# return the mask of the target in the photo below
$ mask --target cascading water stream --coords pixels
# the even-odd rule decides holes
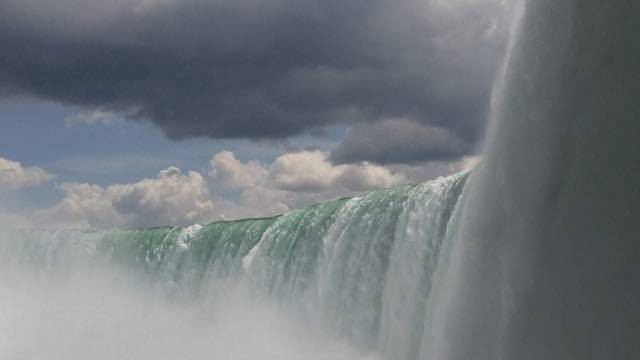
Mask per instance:
[[[0,286],[6,318],[0,321],[7,331],[18,324],[42,328],[58,327],[62,333],[37,333],[31,337],[19,332],[0,341],[0,358],[35,358],[47,352],[50,358],[80,358],[119,359],[127,353],[127,358],[162,359],[182,353],[185,358],[242,359],[361,359],[367,357],[379,359],[415,359],[421,348],[422,333],[428,325],[427,309],[431,296],[431,283],[460,200],[467,174],[458,174],[421,184],[400,186],[355,197],[321,203],[273,218],[244,220],[189,227],[102,231],[24,231],[5,233],[0,236],[0,255],[3,284],[21,284]],[[62,343],[81,339],[100,351],[100,355],[90,354],[81,346],[70,353]],[[106,346],[109,341],[127,347],[116,351]],[[24,305],[22,319],[11,315]],[[166,330],[175,336],[174,340],[166,340]],[[43,300],[45,296],[54,300],[51,307]],[[245,348],[237,349],[236,341],[244,341]],[[40,344],[36,349],[29,346],[32,340]],[[238,318],[229,321],[229,313]],[[129,335],[125,341],[119,332]]]
[[[640,2],[633,0],[527,0],[524,6],[520,24],[513,38],[505,72],[496,87],[492,120],[482,165],[475,170],[466,190],[459,228],[444,279],[436,287],[434,330],[429,348],[424,351],[422,359],[469,360],[537,360],[636,359],[640,358],[640,230],[640,59]]]

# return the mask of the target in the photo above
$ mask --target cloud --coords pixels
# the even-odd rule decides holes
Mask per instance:
[[[225,151],[215,155],[211,161],[212,170],[209,175],[212,186],[219,186],[237,189],[262,188],[293,193],[303,193],[307,194],[330,193],[334,194],[357,191],[363,191],[392,186],[406,181],[402,174],[394,173],[383,167],[364,162],[356,164],[342,165],[334,165],[329,160],[329,153],[322,151],[302,151],[286,153],[279,156],[269,165],[262,164],[256,161],[250,161],[243,163],[236,158],[232,152]]]
[[[476,141],[482,128],[493,78],[506,42],[510,3],[500,0],[372,0],[285,0],[263,1],[248,0],[116,1],[88,0],[0,0],[0,47],[3,51],[0,67],[0,94],[27,94],[110,113],[124,113],[128,119],[151,121],[173,138],[204,136],[215,138],[285,138],[333,124],[350,125],[393,118],[409,118],[416,123],[441,128],[470,144]],[[96,122],[107,117],[89,113],[85,118]]]
[[[107,111],[99,108],[91,111],[83,111],[73,115],[68,116],[64,120],[66,126],[68,127],[80,124],[92,125],[99,124],[111,125],[120,123],[124,120],[114,113],[115,112]]]
[[[370,124],[361,124],[354,127],[348,132],[346,138],[331,153],[331,160],[338,163],[348,163],[369,160],[380,164],[420,162],[439,160],[449,160],[458,158],[465,154],[469,153],[473,146],[445,128],[421,124],[405,119],[390,119],[378,123]]]
[[[239,188],[256,186],[264,182],[268,175],[268,171],[264,165],[256,161],[250,161],[243,163],[236,158],[232,151],[222,151],[214,156],[210,161],[210,165],[212,169],[208,176],[212,182],[212,186],[219,188],[229,187],[230,188]]]
[[[132,185],[114,186],[108,188],[115,194],[112,203],[115,210],[126,217],[129,223],[136,224],[154,223],[175,224],[195,223],[211,217],[214,205],[210,199],[204,178],[197,172],[191,171],[183,175],[180,169],[172,166],[159,173],[158,177],[154,179],[145,179]]]
[[[270,177],[275,186],[285,190],[297,192],[315,192],[323,190],[329,187],[336,182],[336,179],[339,175],[340,170],[327,161],[325,153],[318,151],[308,152],[304,152],[285,154],[275,159],[270,168]]]
[[[210,162],[212,169],[209,175],[211,186],[218,188],[232,188],[236,189],[261,187],[279,191],[284,191],[294,193],[315,193],[349,191],[360,191],[386,187],[401,183],[406,180],[401,174],[396,174],[383,167],[364,162],[356,164],[342,165],[334,165],[329,160],[329,153],[322,151],[301,151],[282,154],[275,159],[268,165],[252,160],[244,163],[237,159],[233,153],[228,151],[224,151],[215,155]]]
[[[269,165],[252,160],[245,162],[238,160],[232,152],[224,151],[214,155],[210,162],[211,169],[207,177],[195,171],[184,173],[177,167],[169,167],[154,177],[127,184],[116,184],[105,187],[83,183],[62,183],[58,187],[64,194],[63,199],[51,208],[34,211],[35,223],[45,227],[111,228],[116,227],[132,228],[166,225],[185,225],[232,219],[275,215],[310,203],[394,185],[407,181],[403,175],[382,167],[367,163],[344,165],[333,165],[328,160],[328,152],[308,151],[282,154]]]
[[[211,162],[212,170],[209,174],[209,184],[219,192],[230,188],[240,192],[239,208],[235,209],[241,216],[259,216],[272,215],[315,202],[349,195],[390,186],[406,182],[406,178],[401,174],[379,166],[364,162],[359,164],[333,165],[328,159],[329,153],[321,151],[299,151],[280,155],[270,164],[263,164],[256,161],[241,162],[230,152],[221,152],[214,156]]]
[[[338,166],[341,171],[335,182],[346,189],[357,192],[388,187],[402,183],[407,181],[405,176],[401,174],[396,174],[386,168],[368,163],[367,161],[360,164],[346,165]]]
[[[38,186],[44,183],[52,180],[55,176],[38,167],[23,167],[21,163],[0,157],[0,191],[5,190],[11,191],[14,190],[19,190],[24,188]]]
[[[159,173],[157,177],[145,179],[129,184],[120,184],[103,187],[96,185],[77,183],[63,183],[59,187],[65,194],[64,198],[52,208],[40,211],[34,215],[45,224],[64,224],[65,226],[103,228],[116,227],[140,227],[164,225],[182,225],[205,221],[215,218],[215,207],[209,196],[205,180],[199,173],[191,171],[184,175],[177,167],[169,167]]]
[[[321,151],[305,151],[301,152],[285,154],[275,159],[270,167],[269,175],[275,187],[284,190],[296,192],[319,192],[338,189],[346,191],[360,191],[391,186],[406,181],[402,175],[391,173],[388,169],[365,162],[357,164],[343,165],[333,165],[329,160],[329,154]]]

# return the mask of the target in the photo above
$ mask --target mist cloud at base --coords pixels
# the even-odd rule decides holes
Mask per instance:
[[[125,359],[149,360],[176,359],[291,360],[364,360],[364,355],[342,342],[331,337],[319,327],[314,327],[297,315],[270,302],[253,299],[239,286],[205,299],[189,300],[169,296],[161,290],[137,281],[129,273],[112,265],[96,266],[89,268],[72,268],[61,271],[44,271],[5,262],[0,268],[0,331],[4,334],[0,340],[0,357],[6,359],[91,359],[102,360]]]

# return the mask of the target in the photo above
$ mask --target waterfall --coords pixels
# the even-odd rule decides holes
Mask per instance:
[[[80,358],[119,359],[126,353],[129,358],[165,359],[180,353],[196,358],[204,356],[223,359],[415,359],[419,354],[425,329],[430,328],[428,312],[432,281],[455,221],[467,174],[462,173],[420,184],[399,186],[354,197],[324,202],[271,218],[242,220],[179,228],[97,231],[14,231],[0,235],[0,280],[0,307],[7,309],[7,320],[0,320],[7,330],[22,323],[35,327],[56,327],[74,337],[68,338],[63,334],[12,335],[0,341],[0,358],[35,358],[42,353],[51,354],[47,358]],[[103,351],[101,357],[77,349],[70,352],[57,342],[78,340],[83,339]],[[149,337],[165,326],[187,350],[180,351],[160,334],[161,344]],[[118,352],[95,341],[134,342],[140,349]],[[233,344],[241,339],[220,340],[235,333],[241,333],[248,349],[234,349]],[[15,319],[15,307],[29,313]],[[117,334],[135,330],[126,341]],[[248,334],[264,327],[257,339]],[[237,320],[225,320],[228,313],[238,316]],[[32,340],[40,344],[36,350],[30,346]],[[262,346],[273,350],[250,350]],[[110,316],[118,320],[112,325]]]
[[[640,100],[640,3],[632,0],[530,0],[525,3],[519,26],[513,37],[505,71],[495,90],[492,118],[482,166],[476,169],[467,189],[459,227],[446,275],[437,291],[433,345],[424,354],[423,359],[467,360],[526,359],[564,360],[575,359],[640,359],[640,342],[636,341],[640,330],[640,189]]]
[[[495,88],[484,160],[471,174],[462,173],[415,185],[404,185],[313,205],[272,218],[250,219],[193,226],[101,231],[43,230],[0,232],[0,359],[90,359],[379,360],[541,360],[640,359],[640,151],[640,3],[633,0],[525,0],[504,68]]]

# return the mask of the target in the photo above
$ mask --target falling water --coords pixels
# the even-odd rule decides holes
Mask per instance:
[[[492,121],[482,166],[476,170],[467,188],[460,226],[445,279],[438,285],[432,346],[424,352],[424,359],[469,360],[510,360],[639,359],[640,352],[640,186],[640,2],[633,0],[530,0],[525,3],[521,22],[513,38],[505,72],[496,89]]]
[[[10,335],[0,338],[0,359],[191,359],[345,359],[415,359],[420,349],[423,330],[428,325],[427,314],[432,280],[456,213],[467,174],[459,174],[421,184],[395,187],[360,196],[321,203],[272,218],[243,220],[182,228],[98,231],[24,231],[5,233],[0,237],[0,332]]]

